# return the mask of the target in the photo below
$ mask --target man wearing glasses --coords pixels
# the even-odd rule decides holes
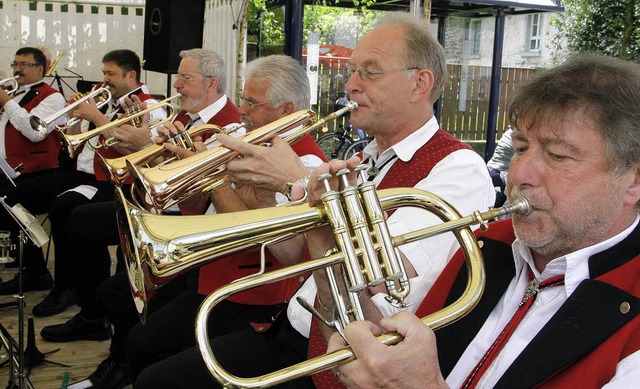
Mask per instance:
[[[21,174],[14,180],[17,184],[30,178],[49,175],[57,168],[60,145],[57,134],[51,134],[55,127],[53,124],[45,129],[33,129],[30,123],[30,115],[46,117],[62,109],[65,105],[65,99],[58,91],[43,82],[47,57],[39,50],[31,47],[23,47],[16,52],[14,60],[10,65],[18,86],[16,90],[10,93],[0,88],[0,158],[6,160],[9,166]],[[29,290],[45,290],[53,286],[51,277],[44,265],[32,274],[38,276],[33,283],[26,282],[25,287]],[[42,257],[41,249],[29,243],[24,246],[24,257]],[[0,179],[0,195],[4,195],[13,186],[3,175]],[[17,227],[12,223],[12,235],[17,234]]]
[[[0,103],[3,113],[0,119],[0,157],[6,159],[10,166],[15,169],[20,166],[21,180],[37,172],[43,173],[55,169],[58,165],[58,156],[60,149],[57,137],[49,135],[55,127],[51,125],[47,130],[33,130],[29,120],[30,115],[34,114],[40,117],[45,117],[62,109],[65,104],[64,98],[59,92],[43,82],[46,58],[40,50],[30,47],[23,47],[16,52],[14,61],[10,65],[13,70],[13,74],[18,84],[18,88],[14,93],[10,94],[0,88]]]

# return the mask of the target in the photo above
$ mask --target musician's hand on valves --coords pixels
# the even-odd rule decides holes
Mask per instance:
[[[292,182],[308,175],[308,170],[302,163],[295,152],[287,142],[277,137],[271,138],[271,146],[253,145],[224,134],[218,134],[217,139],[222,145],[238,152],[241,157],[227,163],[227,170],[232,182],[247,184],[274,192],[287,193],[288,189],[287,182]]]
[[[69,117],[86,120],[92,123],[97,127],[102,126],[110,121],[105,116],[99,109],[94,99],[90,98],[85,100],[85,103],[79,104],[69,113]],[[84,96],[80,93],[76,93],[71,95],[67,103],[68,106]]]
[[[148,127],[149,115],[149,113],[139,116],[132,121],[109,130],[107,135],[120,142],[113,146],[118,152],[124,155],[135,152],[152,143],[151,135]],[[125,98],[121,106],[127,113],[119,117],[126,117],[133,113],[146,108],[146,104],[140,101],[138,96],[133,95]]]
[[[418,389],[433,388],[449,388],[440,371],[437,354],[435,334],[421,320],[414,315],[406,311],[381,320],[379,327],[369,322],[358,321],[350,324],[345,328],[345,336],[355,355],[355,360],[334,369],[337,379],[350,388],[414,388]],[[377,340],[376,336],[388,331],[395,331],[405,338],[395,345],[387,346]],[[327,353],[331,352],[348,346],[336,332],[329,340]]]
[[[165,149],[177,155],[181,158],[186,158],[194,155],[198,152],[206,151],[206,147],[201,136],[197,136],[193,137],[195,151],[187,149],[169,142],[169,140],[184,131],[184,126],[181,122],[177,121],[172,123],[168,123],[158,128],[158,135],[155,140],[156,144],[162,144]]]

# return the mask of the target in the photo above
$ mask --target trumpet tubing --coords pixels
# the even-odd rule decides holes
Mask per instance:
[[[483,212],[475,212],[472,216],[461,217],[456,210],[435,195],[414,189],[402,189],[388,189],[379,191],[381,203],[386,210],[388,205],[399,206],[406,203],[426,209],[440,217],[445,223],[393,238],[394,247],[447,232],[454,232],[464,254],[469,276],[466,288],[461,297],[450,305],[437,312],[422,318],[423,323],[435,330],[453,322],[470,312],[476,305],[484,290],[485,278],[481,252],[476,239],[470,227],[478,223],[487,229],[486,222],[500,216],[512,213],[529,213],[529,203],[523,198],[515,199],[513,203],[504,207]],[[301,275],[307,272],[340,265],[344,268],[349,266],[350,259],[348,253],[339,253],[233,282],[215,291],[207,297],[201,306],[196,319],[196,334],[197,342],[205,363],[213,377],[226,388],[266,388],[331,368],[355,359],[353,351],[348,347],[262,376],[246,378],[234,376],[223,369],[217,360],[209,342],[207,322],[212,309],[220,302],[232,295],[253,288]],[[398,333],[390,332],[379,336],[378,340],[384,344],[390,345],[398,343],[403,338]],[[339,291],[332,291],[332,295],[339,294]],[[334,306],[339,307],[339,302],[334,302]]]
[[[176,113],[174,108],[169,101],[180,97],[181,95],[177,94],[148,107],[110,122],[104,125],[84,133],[73,135],[68,135],[62,132],[63,142],[70,156],[73,158],[84,143],[93,138],[101,135],[112,129],[131,122],[131,121],[157,109],[164,108],[167,110],[167,118],[153,122],[150,126],[158,126],[172,121]],[[111,137],[93,147],[94,149],[105,148],[115,145],[119,142]]]
[[[18,76],[14,76],[14,77],[7,78],[2,80],[0,80],[0,88],[8,88],[4,91],[9,95],[11,95],[15,93],[19,87],[18,81],[17,80]]]
[[[223,146],[219,146],[182,160],[166,165],[150,168],[142,168],[130,163],[128,169],[134,181],[138,204],[142,207],[161,211],[174,204],[194,194],[205,192],[211,190],[217,186],[225,176],[225,170],[224,165],[230,160],[236,157],[238,153]],[[291,144],[310,132],[325,125],[329,121],[357,108],[357,104],[351,100],[347,106],[335,112],[316,122],[316,114],[309,110],[303,110],[296,112],[250,132],[239,139],[248,143],[259,144],[298,126],[303,126],[283,139]]]
[[[127,168],[127,161],[136,166],[141,166],[163,155],[166,151],[163,146],[154,144],[137,152],[116,158],[108,159],[98,154],[100,164],[112,183],[117,186],[121,185],[129,176],[129,171]],[[244,127],[239,124],[233,124],[223,127],[207,124],[195,127],[192,127],[167,141],[193,151],[193,138],[200,135],[211,132],[218,133],[222,132],[228,134],[232,133]]]
[[[201,190],[211,182],[212,176],[219,178],[216,172],[220,170],[225,163],[236,157],[239,153],[222,146],[218,146],[181,160],[169,164],[151,168],[143,168],[127,162],[129,172],[134,182],[134,187],[138,196],[138,201],[143,207],[160,211]],[[248,143],[259,143],[267,141],[277,135],[305,123],[315,120],[315,112],[308,110],[302,110],[275,121],[268,125],[251,131],[239,138]]]
[[[39,131],[46,131],[48,127],[59,119],[65,117],[79,105],[86,102],[91,99],[94,99],[99,108],[110,101],[112,96],[109,88],[105,87],[102,87],[88,93],[79,98],[71,104],[67,105],[63,109],[44,118],[41,118],[35,115],[30,115],[30,124],[33,129]],[[69,118],[64,125],[56,125],[59,131],[64,131],[69,127],[75,125],[81,119]]]

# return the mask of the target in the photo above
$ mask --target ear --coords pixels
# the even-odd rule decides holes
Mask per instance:
[[[212,77],[210,80],[209,84],[209,88],[212,88],[214,91],[217,90],[218,83],[218,79],[216,77]]]
[[[427,68],[417,70],[415,75],[413,76],[415,80],[415,85],[412,93],[416,99],[423,99],[425,95],[428,100],[435,83],[433,72]]]
[[[295,109],[294,108],[294,103],[292,102],[288,102],[284,104],[283,104],[280,109],[283,116],[285,116],[294,113]]]
[[[131,70],[126,73],[126,77],[130,82],[134,83],[138,82],[136,80],[137,76],[136,72],[133,70]]]
[[[625,202],[632,205],[636,204],[636,208],[640,203],[640,164],[633,169],[634,174],[630,181],[626,193],[625,198]]]

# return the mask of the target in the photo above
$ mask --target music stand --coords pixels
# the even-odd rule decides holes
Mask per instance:
[[[65,79],[66,78],[79,79],[84,80],[83,76],[80,75],[72,71],[67,68],[63,68],[67,71],[73,74],[68,76],[60,76],[57,71],[54,71],[52,75],[53,79],[50,84],[51,86],[55,82],[57,86],[58,91],[62,94],[62,96],[66,98],[64,93],[63,82],[71,91],[76,92],[76,89],[69,84]]]
[[[20,165],[15,169],[12,168],[4,158],[0,158],[0,169],[7,179],[11,182],[14,187],[16,187],[14,180],[16,178],[20,175],[19,171],[16,171],[23,165]]]
[[[18,203],[12,207],[7,204],[4,197],[0,197],[0,203],[13,218],[20,228],[18,240],[19,240],[18,271],[18,294],[17,296],[19,312],[18,313],[18,351],[19,355],[18,362],[18,382],[17,387],[15,382],[9,382],[7,389],[26,389],[27,377],[33,366],[46,362],[62,366],[69,367],[67,365],[49,361],[44,358],[45,356],[53,353],[59,351],[59,349],[44,354],[39,351],[35,345],[35,337],[32,317],[29,321],[29,344],[26,350],[24,346],[24,311],[25,305],[24,301],[23,278],[23,249],[28,237],[37,247],[42,247],[48,240],[48,236],[34,216],[32,215]],[[24,368],[27,361],[27,350],[29,353],[29,369],[27,374],[25,374]],[[14,362],[14,356],[10,354],[10,361]]]

